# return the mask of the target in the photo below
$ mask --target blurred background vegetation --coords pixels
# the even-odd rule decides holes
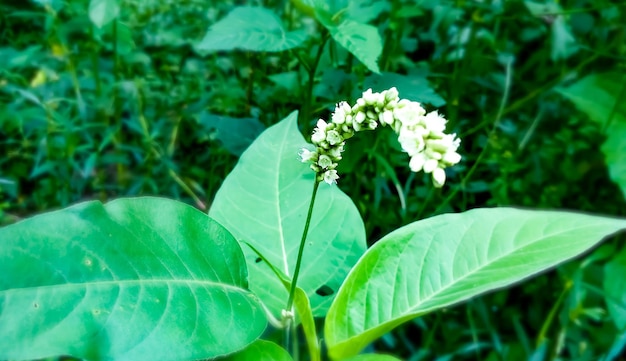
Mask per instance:
[[[0,4],[0,224],[9,224],[26,216],[89,199],[109,200],[121,196],[156,195],[180,199],[206,211],[217,189],[247,146],[265,129],[297,109],[303,134],[309,134],[318,117],[327,119],[338,100],[354,101],[369,86],[379,91],[396,85],[402,97],[423,102],[428,110],[439,109],[449,120],[448,127],[462,138],[462,163],[450,170],[445,188],[433,189],[427,175],[411,173],[392,133],[362,134],[348,145],[339,185],[354,200],[365,220],[370,243],[403,224],[437,214],[487,206],[514,206],[585,211],[626,217],[626,2],[603,0],[533,1],[329,0],[330,22],[342,18],[373,26],[382,38],[378,75],[332,38],[324,26],[301,11],[304,1],[110,0],[3,0]],[[435,359],[502,360],[626,360],[626,308],[618,302],[608,307],[610,297],[624,299],[625,281],[608,287],[605,275],[626,279],[624,236],[612,239],[587,256],[515,288],[491,294],[407,324],[371,346],[380,351],[388,350],[409,360]],[[302,33],[302,45],[285,51],[254,51],[256,46],[208,49],[200,46],[209,28],[243,5],[262,6],[275,14],[288,30]]]

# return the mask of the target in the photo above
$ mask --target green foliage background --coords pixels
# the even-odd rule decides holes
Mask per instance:
[[[352,198],[366,221],[367,240],[375,240],[402,225],[433,215],[485,206],[513,206],[572,209],[619,216],[626,216],[626,60],[626,5],[618,1],[366,1],[311,2],[249,1],[245,7],[230,1],[164,0],[4,1],[0,6],[0,224],[9,224],[29,215],[89,199],[109,200],[120,196],[157,195],[181,199],[207,212],[217,190],[244,150],[264,129],[299,109],[299,127],[307,136],[318,117],[327,118],[338,100],[354,101],[368,86],[377,91],[396,85],[402,97],[424,102],[429,110],[438,107],[462,139],[463,162],[449,171],[447,185],[441,190],[433,189],[426,175],[412,174],[391,133],[363,134],[351,141],[341,168],[339,186]],[[397,329],[371,347],[410,359],[576,359],[617,359],[626,342],[623,302],[604,303],[605,294],[624,287],[606,280],[605,274],[625,274],[623,236],[610,241],[586,257],[521,286],[472,300],[467,304],[423,317]],[[247,36],[238,36],[220,20],[246,15],[247,6],[264,6],[267,17],[246,22]],[[251,37],[270,21],[276,36]],[[314,3],[319,23],[305,15]],[[361,33],[370,40],[352,41]]]

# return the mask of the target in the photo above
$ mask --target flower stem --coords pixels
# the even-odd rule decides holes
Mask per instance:
[[[314,185],[310,203],[300,244],[298,253],[297,260],[291,285],[290,289],[289,296],[286,308],[287,311],[291,310],[293,305],[295,292],[297,285],[298,278],[301,265],[302,257],[306,239],[308,232],[317,191],[319,186],[319,182],[316,175],[314,181]]]

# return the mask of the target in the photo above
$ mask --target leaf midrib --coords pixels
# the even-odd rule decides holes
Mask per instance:
[[[219,288],[242,291],[246,291],[244,288],[229,284],[222,283],[214,281],[191,279],[178,279],[156,278],[154,279],[126,280],[112,280],[81,282],[70,282],[62,284],[57,284],[38,286],[32,286],[22,287],[0,290],[0,295],[7,294],[13,291],[28,291],[33,290],[40,291],[47,288],[85,288],[90,286],[97,287],[110,285],[121,286],[131,286],[138,285],[143,286],[152,284],[157,285],[169,285],[173,284],[188,285],[193,285],[199,287],[212,287]]]

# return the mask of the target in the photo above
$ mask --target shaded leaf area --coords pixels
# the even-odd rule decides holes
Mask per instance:
[[[263,340],[257,340],[243,350],[224,358],[220,358],[219,360],[230,361],[292,361],[293,359],[286,350],[285,350],[278,345],[272,342]]]
[[[217,194],[209,214],[228,229],[238,240],[248,242],[262,254],[278,269],[288,277],[293,275],[300,241],[313,187],[314,173],[307,165],[299,161],[298,152],[307,144],[297,128],[297,113],[294,112],[278,124],[267,129],[242,155],[236,167],[226,179]],[[307,293],[315,316],[324,316],[335,294],[324,296],[315,293],[319,288],[325,285],[333,290],[337,290],[351,267],[365,250],[365,238],[363,221],[352,201],[336,187],[324,183],[319,187],[308,236],[298,285]],[[255,252],[243,247],[249,269],[251,290],[256,293],[277,317],[286,305],[288,296],[282,283],[264,262],[257,262],[259,257]]]
[[[0,359],[33,359],[59,355],[68,355],[90,359],[143,360],[195,359],[213,357],[237,351],[256,339],[265,329],[266,319],[258,300],[245,289],[247,285],[245,261],[237,242],[223,227],[196,209],[175,201],[152,198],[116,200],[105,205],[98,202],[86,202],[63,210],[45,214],[0,229],[0,273],[6,276],[0,279]]]
[[[602,126],[607,132],[607,138],[601,149],[605,156],[611,178],[621,189],[626,198],[626,85],[626,75],[617,73],[603,73],[588,76],[565,88],[559,88],[558,92],[573,102],[580,111],[586,114],[589,118]]]
[[[327,316],[325,334],[331,356],[336,359],[356,354],[370,342],[410,319],[481,294],[522,280],[580,254],[610,235],[626,227],[626,220],[566,212],[534,211],[505,208],[478,209],[458,214],[447,214],[412,223],[389,234],[375,244],[356,265],[340,290]]]
[[[382,91],[392,87],[396,87],[403,98],[422,103],[426,103],[435,107],[441,107],[447,102],[438,94],[433,89],[424,75],[420,74],[410,75],[406,75],[391,73],[382,73],[379,75],[372,75],[367,78],[364,83],[364,89],[371,88],[375,91]]]
[[[200,124],[210,131],[215,131],[214,137],[221,142],[224,147],[231,153],[238,156],[242,154],[245,149],[262,133],[265,128],[263,124],[256,118],[234,118],[202,112],[198,117]]]
[[[622,331],[626,332],[626,248],[624,248],[618,255],[605,265],[604,272],[604,280],[603,284],[605,293],[607,306],[612,319],[618,329]]]
[[[381,73],[377,61],[382,52],[383,46],[382,39],[376,27],[347,18],[339,20],[325,9],[322,5],[316,4],[315,12],[317,18],[320,22],[330,33],[333,39],[351,53],[371,71],[375,73]]]
[[[580,48],[575,38],[571,28],[565,17],[563,8],[555,1],[546,3],[531,1],[524,1],[525,6],[527,7],[531,14],[537,17],[547,16],[554,17],[550,22],[550,44],[551,46],[550,57],[552,61],[556,61],[566,59],[575,54]]]
[[[195,46],[196,50],[203,54],[218,51],[238,49],[242,50],[274,52],[288,50],[299,46],[306,40],[307,36],[303,30],[287,31],[282,24],[279,17],[272,11],[260,7],[246,6],[235,7],[226,17],[210,27],[202,41]]]

